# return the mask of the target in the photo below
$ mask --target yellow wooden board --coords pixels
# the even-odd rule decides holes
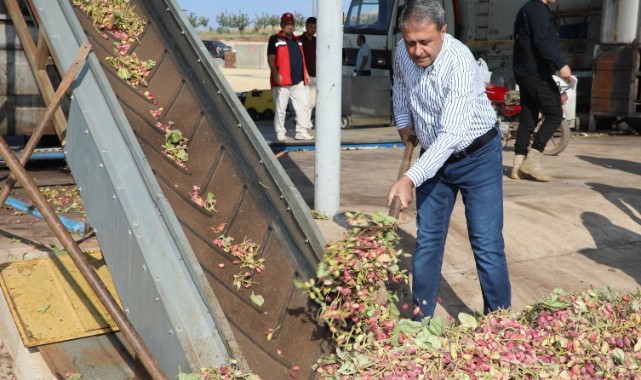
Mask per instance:
[[[115,331],[119,330],[89,285],[68,255],[62,255],[39,259],[0,264],[0,285],[7,301],[25,346],[30,347]],[[121,305],[107,267],[100,252],[86,253],[92,265],[116,301]]]

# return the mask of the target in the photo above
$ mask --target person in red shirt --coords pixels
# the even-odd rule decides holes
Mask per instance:
[[[285,120],[287,104],[291,100],[296,116],[296,130],[294,138],[298,140],[310,140],[314,138],[308,131],[311,127],[309,101],[305,85],[309,80],[301,41],[299,37],[294,34],[295,19],[292,13],[286,12],[281,17],[281,32],[270,36],[267,49],[267,58],[271,73],[270,80],[275,107],[274,125],[278,142],[288,142],[285,126]]]
[[[309,98],[310,116],[311,118],[316,102],[316,43],[317,19],[314,17],[309,17],[306,21],[306,30],[301,36],[306,67],[309,77],[309,81],[306,86]]]

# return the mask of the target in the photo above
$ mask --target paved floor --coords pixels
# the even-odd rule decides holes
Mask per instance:
[[[505,219],[504,235],[512,285],[513,307],[518,309],[543,297],[557,287],[570,291],[595,287],[611,286],[621,290],[635,290],[641,282],[641,171],[640,135],[595,138],[573,137],[567,149],[560,156],[544,156],[543,163],[555,178],[552,182],[542,183],[524,180],[516,181],[508,178],[513,154],[509,147],[504,150],[504,197]],[[402,148],[367,150],[346,150],[341,153],[341,211],[385,211],[386,192],[396,176],[402,155]],[[482,309],[482,300],[466,229],[462,204],[459,199],[452,217],[443,267],[440,304],[436,314],[454,314]],[[309,151],[289,152],[280,161],[309,204],[313,208],[314,153]],[[406,219],[401,228],[402,246],[407,252],[412,252],[416,234],[414,205],[405,213]],[[319,223],[327,238],[339,237],[340,214],[333,222]]]

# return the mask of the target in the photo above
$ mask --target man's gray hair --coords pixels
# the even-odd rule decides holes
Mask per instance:
[[[410,0],[401,15],[401,29],[406,28],[411,23],[416,23],[423,24],[434,23],[439,31],[445,24],[445,14],[444,9],[440,1],[430,0]]]

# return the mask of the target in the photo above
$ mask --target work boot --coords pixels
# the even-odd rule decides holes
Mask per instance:
[[[515,155],[514,157],[513,166],[510,177],[517,180],[522,179],[522,173],[520,173],[520,168],[524,161],[526,156],[524,155]]]
[[[295,137],[293,137],[297,140],[312,140],[315,138],[307,131],[309,130],[305,129],[300,132],[296,133]]]
[[[541,157],[542,153],[535,149],[530,149],[526,158],[523,163],[520,167],[520,171],[530,176],[534,179],[540,181],[547,182],[551,180],[551,176],[544,170],[540,162]]]
[[[285,133],[277,133],[277,141],[280,142],[287,142],[288,140],[288,138]]]

